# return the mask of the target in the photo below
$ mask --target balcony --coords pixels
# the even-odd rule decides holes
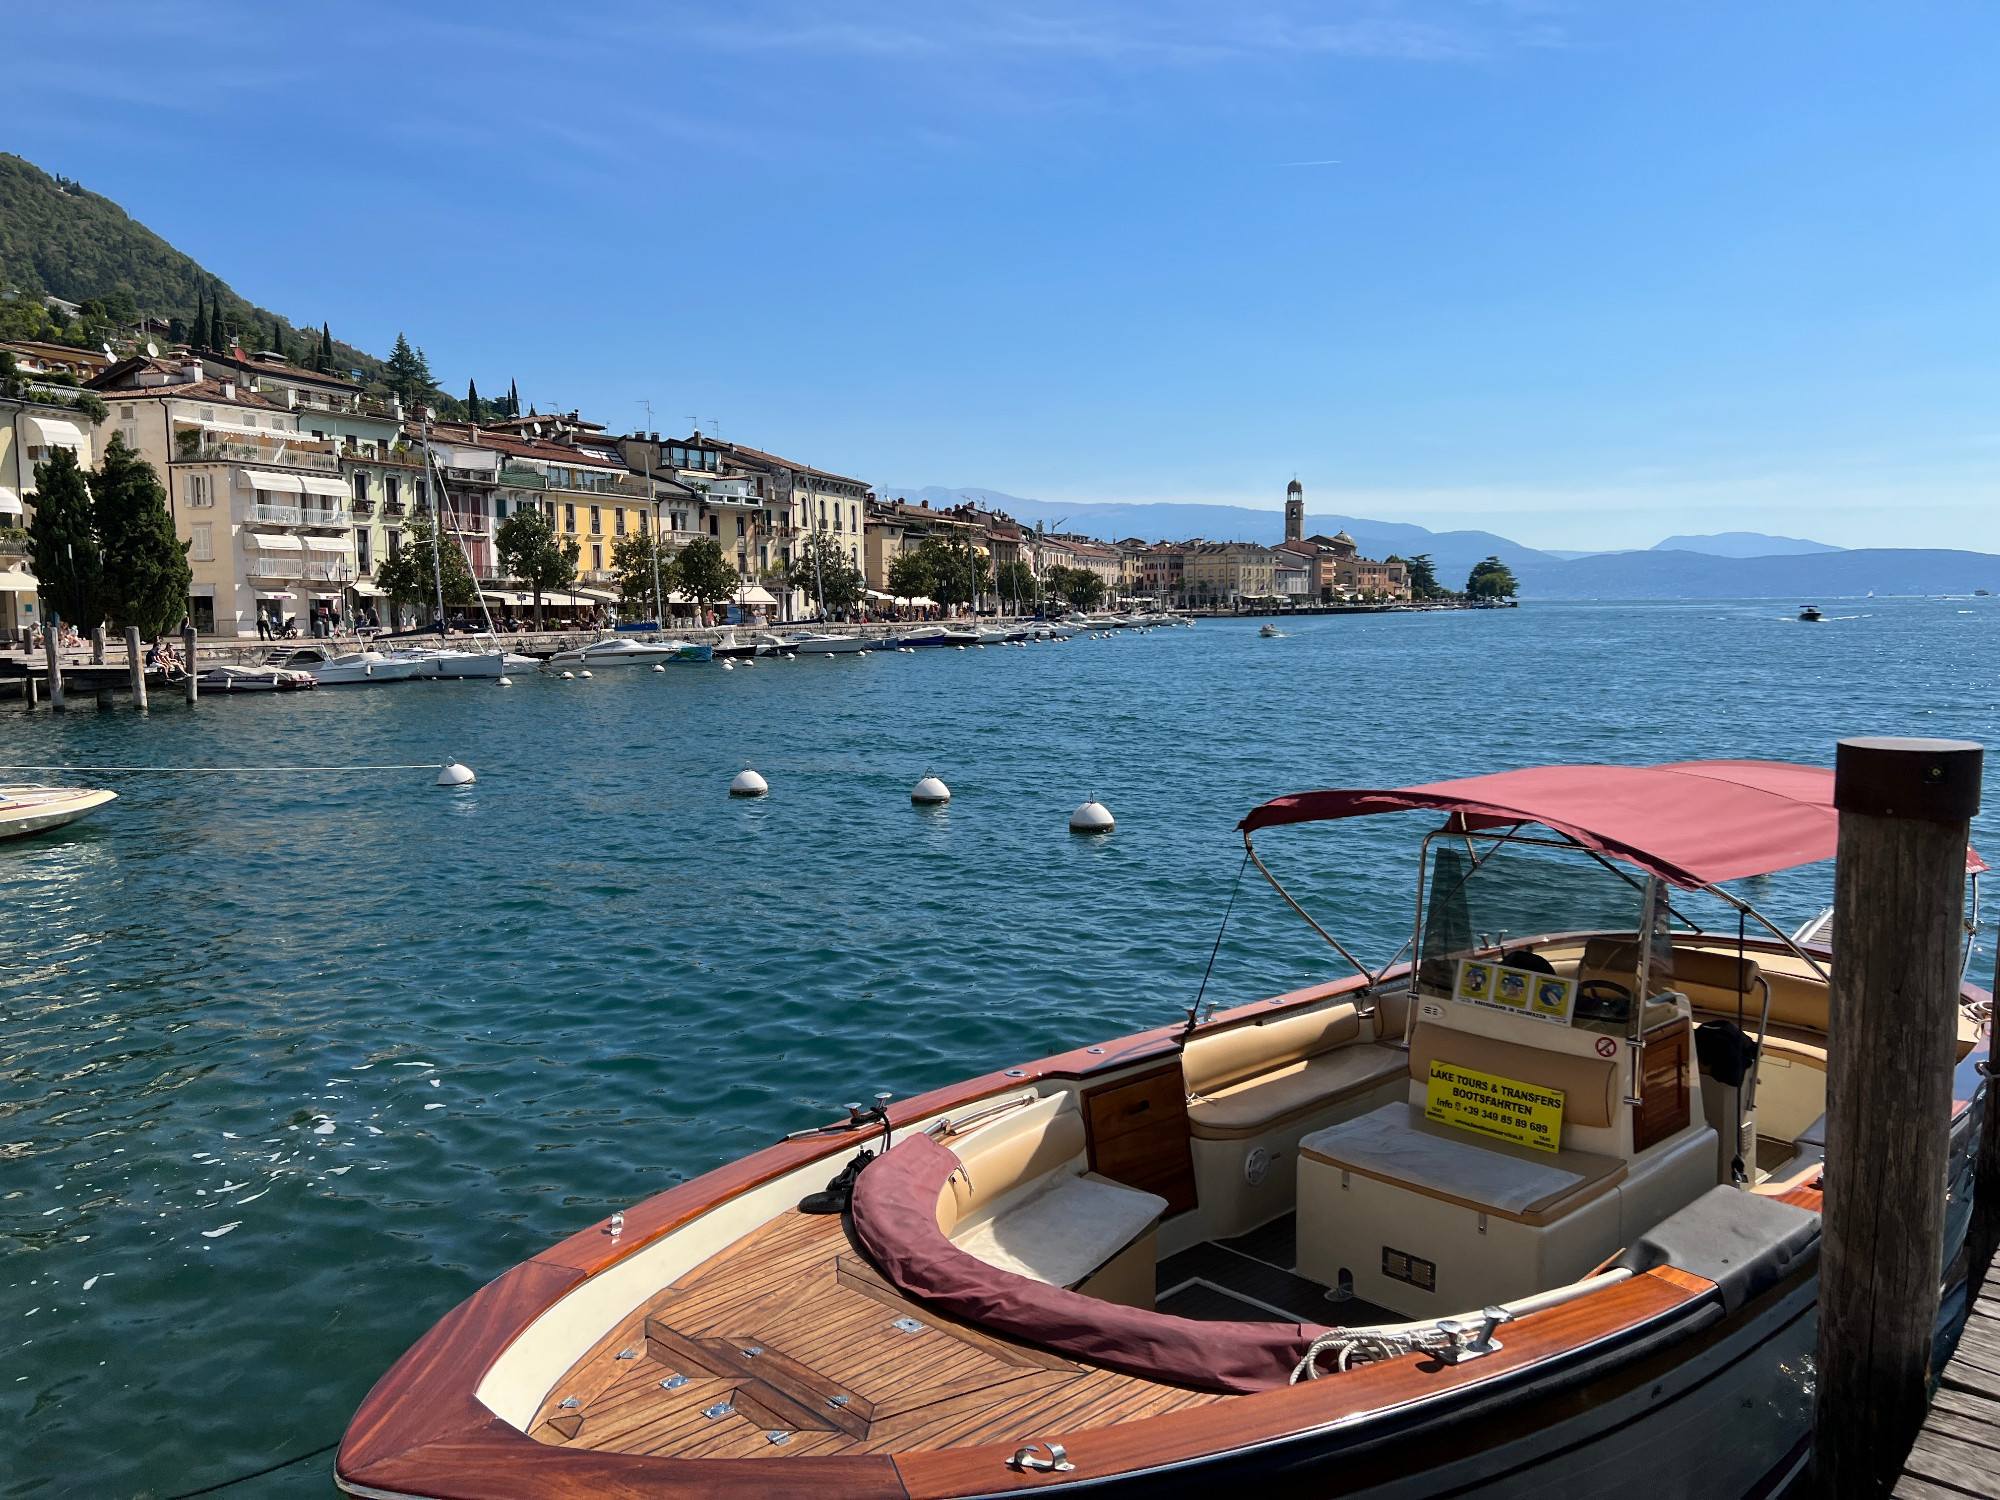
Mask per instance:
[[[498,471],[498,484],[503,487],[516,489],[539,490],[547,490],[549,482],[546,475],[533,470],[504,467]]]
[[[203,439],[198,434],[183,432],[177,445],[176,462],[245,462],[319,473],[339,473],[340,461],[330,444],[306,439],[302,442],[277,441],[269,443],[228,440]]]
[[[558,483],[550,480],[546,487],[568,493],[615,496],[640,500],[650,504],[653,498],[647,481],[642,477],[623,475],[577,475],[574,483]]]
[[[245,523],[279,526],[330,529],[343,529],[352,524],[352,516],[345,508],[304,508],[258,503],[245,507]]]
[[[354,579],[354,570],[344,559],[308,554],[295,554],[288,556],[259,555],[248,560],[245,571],[247,578],[269,580],[298,580],[346,584]]]

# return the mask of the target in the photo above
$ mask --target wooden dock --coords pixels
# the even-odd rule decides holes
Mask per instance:
[[[1905,1500],[1957,1500],[1965,1496],[2000,1497],[2000,1281],[1990,1271],[1971,1306],[1957,1350],[1945,1368],[1927,1416],[1892,1494]]]

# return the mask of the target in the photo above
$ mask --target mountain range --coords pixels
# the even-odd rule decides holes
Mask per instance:
[[[1436,532],[1417,525],[1335,514],[1307,514],[1305,534],[1348,532],[1366,556],[1429,554],[1441,583],[1455,587],[1484,557],[1497,556],[1515,572],[1524,599],[1798,598],[1860,595],[1969,593],[1982,587],[2000,593],[2000,555],[1941,549],[1842,549],[1810,540],[1743,532],[1669,537],[1649,550],[1562,554],[1531,548],[1490,532],[1475,530]],[[1253,541],[1267,546],[1283,539],[1283,513],[1228,505],[1102,502],[1054,504],[979,488],[932,487],[889,491],[888,495],[938,507],[970,501],[1026,522],[1116,540],[1132,537]]]

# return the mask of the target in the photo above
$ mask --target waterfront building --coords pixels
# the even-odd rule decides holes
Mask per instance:
[[[1181,603],[1184,591],[1184,564],[1189,544],[1179,544],[1163,541],[1142,546],[1134,558],[1136,581],[1135,592],[1163,605]]]
[[[1285,547],[1272,548],[1272,595],[1288,604],[1296,606],[1309,602],[1315,597],[1309,585],[1314,568],[1310,561]]]
[[[1275,550],[1294,555],[1308,565],[1305,587],[1306,596],[1324,603],[1353,598],[1410,598],[1407,568],[1401,559],[1378,561],[1362,558],[1354,538],[1343,530],[1330,538],[1322,534],[1283,543]]]
[[[151,463],[167,491],[178,535],[189,546],[191,618],[201,633],[235,638],[258,635],[258,622],[310,621],[317,607],[338,608],[355,578],[350,491],[334,441],[301,429],[298,411],[265,393],[209,375],[197,357],[141,357],[120,361],[86,383],[109,407],[106,424]]]
[[[1104,585],[1104,599],[1108,602],[1115,601],[1121,593],[1123,562],[1117,547],[1093,539],[1071,534],[1061,539],[1069,545],[1072,558],[1071,567],[1089,571],[1096,575]]]
[[[1272,590],[1273,557],[1271,549],[1250,542],[1198,542],[1189,545],[1184,561],[1184,589],[1189,602],[1212,607],[1234,607],[1245,601],[1269,598]]]

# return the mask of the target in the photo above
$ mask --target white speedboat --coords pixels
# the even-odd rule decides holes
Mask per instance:
[[[1011,638],[1011,632],[1005,629],[994,627],[980,627],[976,632],[979,643],[988,645],[1003,644]]]
[[[446,648],[406,648],[389,654],[393,660],[414,662],[413,676],[422,679],[494,679],[504,675],[507,665],[507,655],[499,651],[471,651]]]
[[[1260,627],[1259,635],[1264,638],[1279,638],[1282,634],[1275,624],[1267,623]]]
[[[198,688],[204,692],[223,692],[228,693],[274,691],[283,692],[315,689],[320,683],[311,672],[271,666],[246,667],[219,665],[204,669],[196,678]]]
[[[946,644],[946,631],[942,626],[922,625],[896,635],[894,643],[897,647],[910,649],[936,647]]]
[[[704,662],[711,659],[715,648],[711,644],[670,641],[643,641],[624,638],[602,640],[560,652],[549,658],[547,665],[552,668],[623,665],[649,665],[676,662]]]
[[[864,651],[872,644],[870,640],[859,636],[846,636],[800,631],[781,637],[783,649],[801,655],[823,655],[854,654]]]
[[[271,667],[309,672],[321,686],[370,684],[406,680],[417,673],[416,661],[397,658],[371,649],[335,655],[328,647],[312,645],[276,652],[264,664]]]
[[[0,788],[0,839],[25,836],[65,825],[116,799],[117,794],[111,791],[76,787],[13,786]]]
[[[944,630],[942,640],[937,644],[962,647],[980,644],[981,635],[976,629],[956,627]]]

